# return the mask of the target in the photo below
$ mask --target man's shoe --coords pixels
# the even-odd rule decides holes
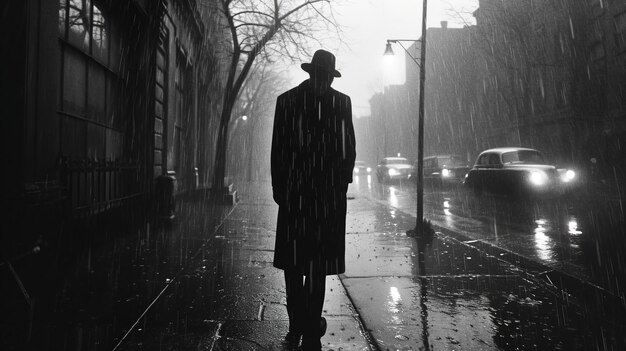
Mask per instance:
[[[324,336],[327,330],[327,322],[325,318],[323,317],[321,317],[320,320],[320,337]]]
[[[288,332],[283,341],[282,340],[282,345],[285,349],[290,350],[296,350],[299,346],[302,335],[301,333],[293,332]]]
[[[310,339],[303,338],[302,343],[298,349],[298,351],[321,351],[322,349],[321,341],[318,339],[314,339],[308,340]]]

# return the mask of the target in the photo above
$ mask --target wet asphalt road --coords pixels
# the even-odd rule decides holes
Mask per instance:
[[[626,223],[625,219],[626,203],[610,194],[593,194],[582,190],[569,196],[525,200],[493,195],[475,196],[461,187],[436,187],[426,183],[424,191],[424,216],[437,225],[462,234],[470,238],[483,241],[518,254],[551,268],[556,269],[604,288],[622,297],[626,287]],[[356,177],[351,191],[410,216],[416,216],[416,188],[413,182],[397,182],[390,184],[381,184],[373,177]]]
[[[623,304],[612,305],[593,293],[575,298],[543,282],[522,263],[511,262],[492,255],[440,232],[431,240],[408,238],[404,232],[415,225],[415,185],[409,184],[380,185],[374,180],[361,177],[350,187],[347,228],[347,272],[340,277],[367,328],[382,350],[619,350],[626,348],[625,321],[623,312],[612,313],[623,308]],[[619,270],[619,255],[612,253],[609,243],[613,244],[615,253],[619,253],[620,240],[606,238],[597,220],[610,212],[597,201],[592,203],[575,197],[567,200],[520,202],[510,199],[493,197],[473,198],[463,191],[428,189],[425,195],[425,216],[439,226],[461,232],[470,237],[506,248],[536,262],[560,269],[579,278],[590,279],[609,288],[621,287],[621,278],[610,273],[600,274],[603,261],[613,264],[614,272]],[[613,285],[602,278],[613,275]],[[606,246],[606,252],[598,250]]]

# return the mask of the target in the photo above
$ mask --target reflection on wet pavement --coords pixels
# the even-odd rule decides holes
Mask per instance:
[[[626,227],[623,204],[612,200],[585,194],[576,194],[561,198],[520,199],[487,195],[477,197],[461,188],[441,188],[427,187],[424,192],[425,216],[439,226],[461,233],[466,236],[493,244],[573,275],[587,279],[616,293],[622,295],[626,287],[626,274],[618,274],[620,278],[614,279],[617,267],[622,272],[626,272],[626,263],[621,257],[626,247]],[[376,182],[371,190],[356,185],[352,190],[383,205],[391,207],[409,216],[416,214],[415,185],[410,183],[383,185]]]
[[[611,317],[594,308],[595,302],[579,304],[520,274],[524,268],[515,266],[450,238],[440,235],[430,241],[405,237],[404,232],[414,224],[413,188],[392,185],[385,188],[376,183],[372,192],[362,192],[363,188],[354,186],[351,190],[355,198],[348,206],[347,270],[342,279],[362,318],[381,349],[404,350],[585,350],[593,349],[614,350],[626,348],[624,319]],[[427,212],[437,224],[465,230],[478,230],[477,238],[499,244],[519,245],[522,252],[546,264],[561,265],[563,260],[584,265],[579,246],[586,232],[581,226],[579,217],[573,209],[564,210],[561,204],[536,204],[528,209],[518,204],[503,205],[503,200],[487,200],[484,205],[463,202],[450,193],[427,195]],[[475,217],[459,217],[464,212],[472,211]]]

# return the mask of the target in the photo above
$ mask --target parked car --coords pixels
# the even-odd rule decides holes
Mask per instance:
[[[534,149],[515,147],[504,147],[485,150],[478,157],[472,169],[468,172],[464,181],[465,186],[473,190],[476,195],[486,192],[516,195],[532,195],[552,193],[561,193],[571,188],[577,181],[576,172],[571,169],[559,169],[554,165],[548,163],[540,152]]]
[[[403,157],[387,157],[381,160],[381,161],[377,166],[376,172],[378,181],[382,183],[387,182],[393,180],[403,180],[410,179],[411,175],[413,172],[413,167],[407,159]]]
[[[462,184],[465,177],[470,168],[464,158],[456,155],[432,155],[424,158],[423,163],[424,170],[423,172],[424,182],[437,186],[446,185],[455,185]],[[414,174],[413,172],[412,177],[415,181],[417,173],[417,162],[414,166]]]
[[[357,161],[359,160],[355,161],[354,169],[353,171],[355,176],[366,175],[370,175],[372,170],[364,161]]]

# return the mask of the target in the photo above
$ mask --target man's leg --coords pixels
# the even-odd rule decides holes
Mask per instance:
[[[297,270],[294,269],[290,270],[284,270],[286,291],[287,310],[289,319],[289,336],[298,341],[303,332],[303,324],[305,310],[304,295],[304,287],[303,276]]]
[[[321,318],[325,294],[326,275],[320,269],[320,267],[313,267],[318,265],[312,265],[306,277],[305,285],[304,285],[306,300],[306,320],[303,338],[303,346],[307,349],[317,349],[321,348]]]

